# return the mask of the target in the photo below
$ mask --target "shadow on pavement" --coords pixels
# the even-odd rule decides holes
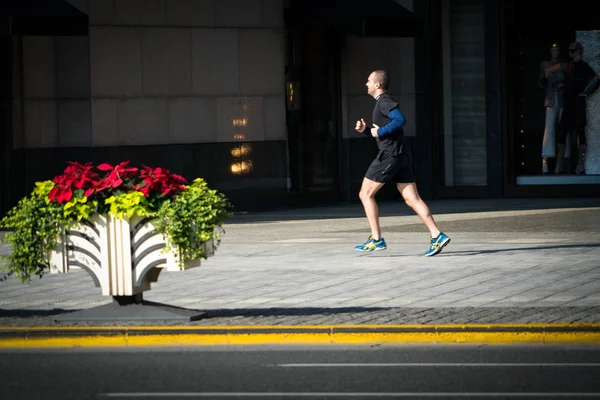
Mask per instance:
[[[10,317],[15,318],[47,317],[68,313],[75,310],[59,309],[52,309],[48,310],[36,309],[28,309],[24,310],[20,309],[0,309],[0,318],[6,318]]]
[[[296,308],[292,307],[286,308],[279,308],[274,308],[235,309],[224,309],[206,310],[209,318],[228,318],[241,316],[246,317],[262,317],[285,316],[311,316],[316,315],[323,316],[341,314],[355,314],[375,312],[389,310],[389,307],[340,307],[336,308],[322,307],[314,307]]]
[[[246,317],[292,317],[315,316],[331,316],[344,314],[349,315],[358,315],[364,313],[380,312],[390,310],[390,307],[340,307],[336,308],[320,307],[310,307],[296,308],[292,307],[224,309],[215,309],[203,310],[201,306],[185,309],[205,312],[208,315],[202,320],[221,318]],[[46,323],[48,318],[76,312],[82,310],[70,309],[57,309],[48,310],[34,309],[20,310],[22,309],[0,309],[0,318],[10,318],[14,320],[41,319]],[[169,321],[135,321],[119,321],[126,325],[138,323],[145,324],[156,322],[161,325]],[[98,321],[97,325],[104,325],[108,321]],[[52,320],[51,325],[55,324]]]
[[[53,318],[64,313],[70,313],[77,310],[54,309],[50,310],[8,310],[0,309],[0,317],[9,317],[1,326],[14,328],[53,326],[109,326],[113,327],[146,326],[175,326],[179,325],[196,326],[207,325],[232,326],[255,325],[295,325],[352,324],[356,325],[369,324],[404,324],[493,323],[570,322],[600,322],[600,306],[580,306],[567,304],[543,306],[524,305],[503,306],[423,307],[340,307],[336,308],[318,307],[305,307],[301,308],[285,307],[242,309],[224,309],[202,310],[201,305],[195,307],[208,315],[198,320],[186,322],[177,322],[165,320],[95,321],[65,322],[56,323]]]
[[[600,244],[567,244],[563,245],[549,245],[533,247],[519,248],[484,249],[476,250],[463,250],[459,251],[445,250],[435,256],[436,258],[445,257],[467,256],[472,255],[489,254],[507,252],[528,251],[539,250],[562,249],[585,248],[599,248]],[[400,254],[377,254],[377,257],[382,258],[391,258],[411,256],[416,255],[413,253],[404,253]],[[366,253],[362,254],[359,254],[359,257],[365,257],[374,256],[370,253]]]
[[[537,250],[563,249],[584,248],[599,248],[600,244],[569,244],[567,245],[551,245],[534,247],[520,248],[491,249],[485,250],[475,250],[471,251],[467,250],[463,251],[444,251],[439,255],[452,256],[477,255],[480,254],[490,254],[504,252],[526,251]]]

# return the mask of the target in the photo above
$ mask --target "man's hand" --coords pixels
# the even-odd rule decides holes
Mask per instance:
[[[373,124],[373,128],[371,128],[371,136],[376,137],[378,137],[378,132],[379,126],[378,126],[375,124]]]
[[[584,93],[580,93],[579,96],[582,97],[586,97],[587,99],[588,95]]]
[[[357,119],[355,128],[358,132],[363,133],[366,128],[366,124],[364,120],[364,119],[361,118],[361,120],[358,120]]]

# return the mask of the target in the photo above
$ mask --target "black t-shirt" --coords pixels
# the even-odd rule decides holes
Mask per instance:
[[[379,96],[373,111],[373,123],[381,128],[389,124],[392,120],[389,116],[389,114],[393,109],[398,107],[398,104],[386,91]],[[402,153],[402,145],[404,133],[402,128],[399,130],[380,137],[376,137],[377,143],[379,150],[379,155],[382,156],[385,154],[396,156]]]
[[[568,72],[565,78],[565,95],[568,97],[577,98],[584,90],[590,78],[594,77],[596,74],[586,61],[581,60],[577,62],[571,62],[568,67]]]

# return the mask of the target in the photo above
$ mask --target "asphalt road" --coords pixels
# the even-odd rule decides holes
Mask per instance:
[[[495,347],[454,346],[416,347],[286,347],[184,348],[29,350],[0,350],[0,400],[38,399],[249,399],[295,399],[458,398],[495,398],[600,398],[600,347],[556,347],[547,345],[534,347],[517,346]]]

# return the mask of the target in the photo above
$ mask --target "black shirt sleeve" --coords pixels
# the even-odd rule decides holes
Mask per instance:
[[[592,77],[597,75],[590,65],[587,63],[585,63],[586,71],[586,76],[591,77]]]
[[[386,116],[388,116],[392,109],[398,107],[398,103],[389,97],[385,97],[381,98],[381,100],[379,103],[379,107],[382,113]]]
[[[543,88],[544,88],[547,86],[548,82],[548,80],[545,74],[546,63],[544,62],[542,62],[540,66],[540,74],[538,82],[538,85]]]
[[[584,71],[585,75],[584,76],[588,79],[584,79],[584,86],[582,90],[588,96],[595,92],[598,88],[598,87],[597,80],[595,84],[590,87],[585,87],[590,84],[593,79],[597,77],[597,75],[595,72],[588,63],[584,63]]]

